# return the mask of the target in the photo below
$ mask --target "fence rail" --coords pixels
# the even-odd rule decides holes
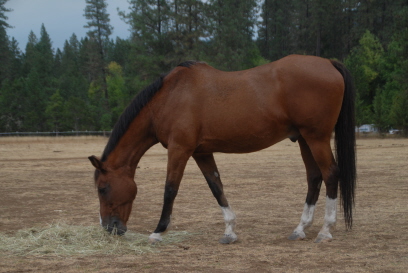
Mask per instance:
[[[67,131],[63,132],[6,132],[0,133],[0,137],[19,136],[48,136],[52,137],[61,136],[105,136],[109,137],[111,133],[111,131]]]

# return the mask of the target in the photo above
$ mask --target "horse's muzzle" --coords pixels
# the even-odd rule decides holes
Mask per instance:
[[[102,226],[106,229],[105,230],[114,235],[124,235],[124,234],[127,230],[127,229],[126,225],[123,224],[121,220],[116,217],[113,217],[109,219],[108,224],[103,224],[102,222]]]

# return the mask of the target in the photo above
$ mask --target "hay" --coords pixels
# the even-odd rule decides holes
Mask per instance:
[[[12,236],[0,233],[0,252],[7,255],[28,256],[70,256],[77,255],[81,256],[94,255],[122,255],[127,254],[138,255],[151,252],[157,252],[161,244],[165,244],[181,242],[190,235],[186,232],[170,232],[164,236],[164,241],[160,244],[154,245],[148,244],[148,236],[136,233],[128,232],[123,236],[115,236],[108,233],[100,227],[92,226],[74,226],[61,223],[50,224],[44,228],[32,228],[20,230]]]

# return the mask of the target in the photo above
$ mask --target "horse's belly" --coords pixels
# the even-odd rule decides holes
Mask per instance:
[[[292,134],[296,134],[296,132],[292,132],[287,126],[268,126],[261,130],[248,126],[250,127],[232,128],[221,128],[218,133],[213,131],[211,134],[203,135],[199,144],[195,152],[211,152],[234,153],[246,153],[258,151],[266,148],[288,137]]]
[[[220,141],[212,141],[214,142],[200,144],[195,151],[197,153],[212,153],[216,152],[227,153],[249,153],[261,150],[266,148],[280,141],[268,141],[248,143],[236,143]]]

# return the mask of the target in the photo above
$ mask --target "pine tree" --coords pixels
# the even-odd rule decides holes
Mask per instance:
[[[89,103],[82,99],[75,97],[70,97],[65,103],[65,112],[66,114],[65,119],[65,123],[67,130],[73,130],[77,131],[82,130],[100,130],[96,125],[99,121],[99,116],[94,115],[95,111]]]
[[[0,64],[1,62],[0,69],[0,88],[4,79],[11,77],[9,69],[12,63],[12,55],[10,51],[10,44],[9,39],[6,32],[6,29],[12,27],[5,21],[9,18],[6,16],[6,12],[10,12],[13,10],[5,8],[5,4],[9,1],[7,0],[0,0]]]
[[[53,72],[54,64],[54,54],[51,40],[48,33],[45,27],[42,23],[40,34],[40,38],[36,46],[37,55],[36,61],[35,68],[39,74],[41,80],[44,87],[50,86],[50,81],[53,76],[54,70]],[[49,93],[50,96],[53,92]]]
[[[26,109],[28,108],[25,90],[24,81],[21,77],[12,81],[6,81],[3,85],[1,89],[0,100],[0,131],[4,132],[19,131],[24,130],[24,126],[23,121],[26,115]]]
[[[164,0],[130,0],[130,13],[120,12],[121,16],[130,24],[133,38],[139,38],[143,37],[146,41],[146,46],[151,47],[150,50],[159,50],[158,46],[163,42],[163,37],[169,32],[170,24],[169,16],[170,10],[168,1]]]
[[[109,63],[113,61],[118,63],[119,65],[123,67],[125,72],[127,71],[127,67],[129,63],[129,56],[132,45],[130,40],[128,39],[122,39],[118,37],[117,36],[115,41],[112,40],[109,44],[108,50],[108,54],[107,58],[108,62]]]
[[[106,0],[86,0],[86,6],[84,15],[88,22],[84,27],[90,29],[87,33],[89,37],[91,42],[95,44],[94,46],[98,53],[97,58],[94,64],[100,75],[97,80],[101,81],[101,87],[104,94],[105,98],[108,98],[108,94],[106,82],[106,68],[105,70],[106,60],[105,46],[112,32],[113,28],[110,24],[110,20],[109,15],[107,12],[107,5]]]
[[[61,131],[61,128],[63,128],[64,110],[65,110],[63,97],[60,94],[59,90],[57,89],[55,93],[51,96],[48,102],[45,111],[46,116],[47,114],[49,126],[52,130],[56,132]]]
[[[37,37],[33,31],[30,31],[28,38],[28,41],[25,48],[25,54],[24,54],[22,70],[24,76],[27,76],[30,72],[33,67],[35,67],[37,57],[36,55],[37,53],[36,46],[38,42],[38,38]]]
[[[265,0],[262,6],[261,16],[262,20],[259,25],[258,36],[258,45],[263,56],[265,58],[273,61],[281,58],[293,52],[294,39],[293,32],[295,31],[294,18],[294,10],[293,1],[271,0]]]
[[[10,72],[11,80],[13,80],[20,77],[21,76],[22,64],[22,53],[19,47],[17,40],[13,37],[10,42],[9,44],[9,48],[12,58],[11,63],[9,68]]]
[[[166,61],[166,55],[170,55],[173,51],[173,46],[169,34],[171,29],[170,8],[167,0],[130,0],[130,12],[120,12],[121,17],[130,25],[132,46],[129,57],[130,61],[130,65],[133,69],[132,73],[142,79],[150,81],[158,75],[171,69],[172,65],[171,61]]]
[[[349,38],[352,37],[350,28],[354,27],[353,14],[349,11],[354,11],[355,7],[355,0],[350,0],[346,1],[340,0],[333,0],[329,1],[321,0],[294,0],[292,18],[294,24],[289,35],[291,35],[294,43],[294,53],[306,54],[320,56],[330,58],[344,59],[346,55],[345,48]]]
[[[23,75],[26,79],[24,82],[24,99],[26,102],[21,110],[25,116],[21,121],[23,129],[28,130],[42,131],[47,130],[47,116],[45,113],[47,101],[55,92],[56,86],[56,80],[54,72],[55,65],[51,39],[50,38],[43,24],[42,26],[40,39],[39,40],[31,30],[28,42],[26,46],[26,53],[23,59]]]
[[[357,13],[355,29],[361,36],[367,29],[372,33],[379,38],[383,45],[388,44],[392,39],[393,35],[399,28],[395,28],[396,24],[403,19],[395,15],[399,13],[408,4],[406,0],[396,0],[392,1],[382,0],[374,0],[370,1],[360,1],[357,9]]]
[[[11,65],[12,60],[11,53],[9,47],[9,40],[5,29],[1,24],[0,27],[0,64],[1,62],[0,69],[0,88],[1,86],[3,81],[11,76],[10,73],[9,69]]]
[[[81,74],[80,64],[79,60],[80,56],[79,54],[80,50],[79,42],[75,34],[73,34],[70,39],[65,41],[62,53],[61,54],[61,61],[62,73],[59,79],[59,88],[62,96],[67,100],[70,96],[74,96],[82,99],[86,99],[87,97],[85,90],[87,89],[87,82],[85,77]]]
[[[11,12],[12,10],[5,7],[5,4],[10,0],[0,0],[0,27],[3,27],[4,29],[12,27],[7,23],[8,17],[6,16],[6,12]]]
[[[61,62],[62,56],[62,52],[59,47],[56,51],[55,53],[54,60],[53,71],[54,75],[56,78],[60,78],[63,72],[63,68]]]
[[[173,43],[172,66],[174,66],[185,60],[196,59],[196,60],[201,58],[200,38],[204,38],[207,36],[208,28],[207,29],[208,21],[205,15],[205,6],[203,2],[195,0],[174,0],[170,3],[171,9],[170,18],[172,22],[172,27],[169,36]]]
[[[22,129],[25,131],[37,131],[41,132],[47,130],[47,118],[45,113],[47,102],[49,97],[46,93],[44,87],[41,82],[42,81],[40,76],[36,69],[33,69],[29,74],[24,84],[24,95],[22,98],[24,101],[20,110],[23,114],[22,123]]]
[[[257,65],[256,61],[259,60],[259,52],[253,40],[252,40],[257,17],[256,13],[257,9],[257,1],[253,0],[249,1],[239,0],[209,0],[209,6],[208,15],[210,22],[210,34],[213,38],[208,55],[213,56],[212,61],[215,66],[225,70],[239,70],[249,68]]]

